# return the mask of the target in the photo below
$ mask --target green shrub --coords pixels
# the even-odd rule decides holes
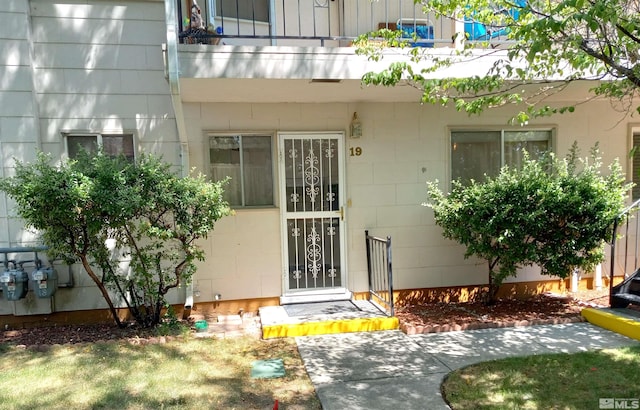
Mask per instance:
[[[86,154],[75,160],[64,161],[57,166],[51,165],[49,157],[41,153],[33,164],[17,163],[15,177],[0,179],[0,188],[16,200],[18,213],[24,220],[26,225],[39,231],[51,257],[62,258],[69,263],[80,262],[105,299],[116,323],[121,325],[115,306],[126,306],[138,324],[147,327],[160,323],[162,310],[166,303],[165,294],[190,279],[195,269],[195,261],[204,259],[204,253],[196,241],[205,237],[213,228],[216,221],[230,212],[229,206],[223,199],[223,182],[208,182],[202,175],[181,178],[171,171],[171,165],[152,155],[143,155],[133,164],[123,157],[113,158],[100,152],[93,156]]]
[[[606,176],[601,173],[602,164],[597,147],[593,149],[590,158],[579,159],[576,143],[568,156],[562,160],[551,154],[540,160],[531,160],[527,155],[521,169],[504,167],[496,178],[487,177],[484,182],[472,181],[467,185],[454,180],[448,196],[439,189],[437,181],[428,183],[429,206],[434,210],[436,224],[443,228],[443,235],[466,246],[465,257],[476,256],[488,261],[489,274],[487,300],[494,301],[498,288],[507,277],[516,276],[518,268],[528,265],[539,265],[542,274],[566,278],[576,268],[590,270],[604,259],[604,242],[611,238],[613,221],[622,210],[630,185],[626,183],[618,161],[610,165]]]

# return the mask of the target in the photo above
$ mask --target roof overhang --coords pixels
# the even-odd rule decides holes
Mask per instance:
[[[377,61],[356,54],[354,47],[304,47],[179,45],[178,56],[180,69],[179,82],[181,98],[185,102],[219,102],[288,103],[374,102],[420,102],[421,91],[405,83],[390,87],[363,85],[361,79],[366,72],[381,72],[392,63],[409,61],[406,49],[384,49],[384,58]],[[428,74],[433,77],[462,77],[480,74],[487,71],[497,60],[506,57],[506,50],[476,50],[474,56],[462,58],[444,71]],[[579,85],[573,85],[559,97],[555,96],[549,98],[566,101],[585,98],[593,83],[585,82]],[[456,56],[454,49],[442,47],[420,51],[440,57]],[[429,59],[415,64],[414,70],[420,70],[431,64]]]

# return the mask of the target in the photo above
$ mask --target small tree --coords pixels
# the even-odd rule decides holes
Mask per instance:
[[[435,223],[443,228],[443,235],[466,246],[465,258],[474,255],[487,260],[489,266],[487,301],[494,302],[500,285],[508,277],[515,276],[519,267],[537,264],[543,274],[565,278],[576,268],[589,270],[604,260],[604,242],[611,237],[613,222],[623,208],[629,185],[624,182],[624,177],[617,161],[610,166],[608,175],[601,175],[602,164],[596,147],[592,151],[591,159],[578,160],[576,144],[566,159],[559,159],[552,154],[540,161],[531,160],[527,155],[521,169],[504,167],[496,178],[487,177],[485,182],[472,181],[467,185],[453,180],[450,194],[446,195],[438,188],[437,182],[428,182],[429,206],[434,209]]]
[[[202,176],[181,178],[172,173],[169,165],[150,155],[143,156],[134,164],[122,157],[112,158],[100,152],[96,156],[81,155],[79,159],[66,161],[57,166],[50,165],[50,158],[42,153],[34,164],[17,163],[15,177],[0,180],[0,187],[16,200],[19,214],[27,225],[41,232],[43,241],[49,248],[50,257],[63,258],[69,263],[79,261],[98,288],[107,303],[116,324],[122,326],[116,310],[116,302],[126,305],[137,323],[146,327],[159,324],[167,293],[190,279],[195,269],[195,260],[204,260],[204,253],[196,242],[212,230],[216,221],[230,212],[228,205],[223,199],[223,182],[209,183]]]

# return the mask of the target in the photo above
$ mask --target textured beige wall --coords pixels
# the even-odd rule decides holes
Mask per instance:
[[[206,162],[205,131],[261,131],[275,134],[279,131],[346,131],[353,112],[357,111],[363,125],[363,136],[359,139],[346,138],[346,155],[347,225],[348,288],[353,291],[365,291],[367,286],[364,230],[369,229],[372,234],[392,237],[395,286],[399,289],[408,289],[481,284],[486,282],[486,262],[473,259],[464,260],[464,248],[441,237],[440,228],[434,225],[432,211],[421,205],[426,199],[425,181],[439,179],[446,186],[449,176],[449,127],[505,128],[512,111],[504,110],[489,111],[482,117],[471,117],[442,108],[411,103],[307,104],[204,104],[190,103],[185,106],[191,144],[191,164],[201,169]],[[197,276],[203,301],[212,293],[221,293],[226,298],[279,296],[281,291],[281,249],[279,208],[257,210],[241,210],[234,216],[223,219],[212,236],[208,261],[199,270]],[[585,154],[596,141],[600,142],[606,164],[617,157],[627,166],[627,124],[607,102],[594,102],[580,107],[573,114],[532,122],[529,127],[555,128],[556,132],[555,144],[557,154],[564,155],[574,140],[578,140]],[[544,279],[535,268],[523,269],[517,281],[533,281]],[[349,148],[361,147],[362,156],[349,156]]]
[[[60,2],[44,0],[13,0],[0,3],[0,146],[3,175],[11,175],[13,156],[25,161],[32,160],[38,147],[60,158],[65,156],[61,131],[134,131],[140,150],[161,154],[173,164],[180,164],[180,150],[173,111],[163,68],[161,44],[166,39],[163,1],[132,1]],[[184,106],[190,149],[189,164],[206,173],[206,131],[257,131],[275,134],[280,131],[347,131],[354,110],[359,114],[365,134],[358,140],[346,138],[346,218],[347,286],[355,292],[367,290],[364,229],[376,235],[392,237],[396,289],[475,285],[486,282],[486,262],[463,258],[464,249],[442,237],[429,209],[421,205],[426,196],[425,181],[439,179],[446,187],[449,172],[448,127],[505,127],[513,110],[490,110],[481,117],[469,117],[451,110],[414,103],[189,103]],[[197,272],[194,283],[202,301],[209,301],[219,292],[225,300],[276,297],[282,294],[280,211],[278,207],[238,211],[222,220],[204,244],[208,257]],[[575,113],[534,122],[529,126],[548,126],[556,129],[555,151],[563,155],[574,140],[579,140],[585,153],[594,142],[600,141],[606,163],[619,156],[626,170],[630,121],[606,102],[593,102],[580,106]],[[59,290],[55,298],[55,311],[104,308],[101,298],[80,270],[76,270],[76,288]],[[34,243],[36,236],[24,229],[20,220],[12,217],[12,202],[0,196],[0,246],[16,246]],[[12,303],[0,302],[0,314],[35,313],[51,308],[36,301]],[[321,59],[314,62],[329,72],[347,70],[345,59],[337,59],[332,66]],[[517,280],[535,281],[541,278],[535,269],[525,269]],[[269,101],[262,90],[238,85],[262,100]],[[212,65],[207,58],[196,65],[207,76]],[[360,147],[362,156],[348,156],[349,148]],[[281,68],[284,60],[269,60],[268,67]],[[306,80],[304,55],[304,64],[294,65]],[[359,77],[361,65],[346,78]],[[173,294],[172,302],[181,302],[182,294]],[[209,93],[214,82],[202,80]],[[202,90],[189,96],[208,98]]]

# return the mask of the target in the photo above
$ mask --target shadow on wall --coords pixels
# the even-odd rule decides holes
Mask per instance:
[[[483,285],[467,286],[422,289],[400,290],[395,293],[395,302],[396,306],[404,306],[434,303],[447,303],[476,302],[481,300],[482,293],[487,291],[487,286]],[[498,292],[498,298],[509,299],[526,299],[545,292],[549,292],[564,293],[570,291],[570,279],[557,279],[548,281],[532,282],[506,283],[501,286]],[[593,280],[589,278],[581,281],[579,289],[593,289]],[[608,279],[603,279],[603,287],[608,287]]]

